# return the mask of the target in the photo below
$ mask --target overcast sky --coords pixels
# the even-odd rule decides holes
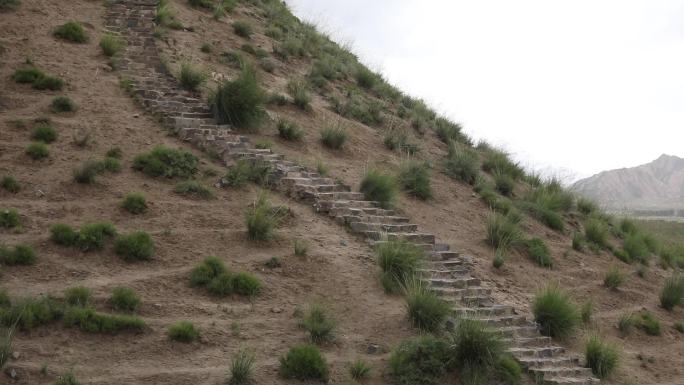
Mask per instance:
[[[409,94],[423,98],[438,110],[464,126],[467,133],[476,139],[483,138],[506,149],[522,162],[536,169],[552,170],[566,177],[583,177],[608,169],[634,166],[653,160],[663,153],[684,157],[684,1],[664,0],[579,0],[569,1],[547,0],[288,0],[289,4],[297,15],[320,26],[338,42],[349,43],[364,62],[385,75],[388,80]]]

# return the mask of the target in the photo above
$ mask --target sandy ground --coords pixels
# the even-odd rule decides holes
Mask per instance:
[[[272,201],[289,205],[295,217],[279,231],[276,242],[256,247],[246,241],[242,212],[258,193],[254,188],[215,191],[217,198],[205,202],[184,199],[173,194],[174,181],[151,179],[129,169],[134,156],[158,144],[182,146],[133,104],[119,88],[116,73],[110,73],[97,45],[105,11],[101,1],[76,1],[66,5],[26,0],[17,12],[0,15],[0,44],[6,48],[0,60],[0,174],[13,174],[24,187],[17,196],[0,192],[0,206],[17,208],[22,216],[22,231],[0,230],[1,241],[8,244],[27,242],[35,247],[40,258],[34,267],[4,267],[0,284],[15,296],[44,293],[59,296],[64,288],[82,284],[94,289],[98,310],[109,311],[106,299],[112,286],[126,284],[138,290],[144,301],[140,314],[151,327],[144,334],[93,335],[55,325],[17,334],[16,349],[20,357],[9,364],[19,369],[22,384],[52,384],[56,375],[72,368],[84,384],[217,384],[226,378],[230,355],[243,346],[257,353],[257,384],[284,383],[276,377],[278,357],[291,346],[306,340],[292,312],[316,299],[330,305],[339,322],[336,342],[322,348],[333,369],[332,383],[347,381],[347,363],[361,356],[377,367],[369,383],[386,383],[386,355],[365,355],[366,345],[375,342],[388,347],[411,334],[400,299],[384,295],[378,283],[370,249],[329,220],[313,213],[310,208],[272,194]],[[607,255],[580,254],[571,250],[569,236],[551,231],[528,217],[524,225],[526,232],[547,239],[557,265],[553,270],[540,269],[523,256],[511,255],[502,271],[491,270],[491,251],[484,242],[484,224],[489,211],[468,186],[452,181],[435,170],[433,177],[434,199],[424,202],[401,196],[397,206],[425,231],[432,232],[455,249],[475,256],[477,275],[496,290],[495,296],[527,313],[535,291],[549,281],[559,281],[581,303],[591,298],[596,308],[593,322],[567,343],[581,353],[586,336],[597,331],[623,348],[623,364],[609,384],[684,384],[684,336],[671,328],[674,321],[684,321],[684,309],[667,312],[658,307],[658,293],[668,272],[653,266],[644,280],[633,273],[635,268]],[[272,124],[253,137],[275,142],[274,150],[311,166],[321,159],[330,167],[332,176],[356,187],[368,166],[396,170],[403,158],[383,148],[382,130],[346,120],[331,112],[323,98],[316,95],[307,114],[288,106],[271,108],[271,113],[297,122],[306,132],[304,145],[280,141]],[[233,34],[230,24],[234,19],[250,19],[261,30],[252,8],[242,6],[222,21],[214,21],[209,13],[186,7],[184,1],[174,0],[180,19],[195,32],[171,31],[163,48],[172,68],[187,59],[211,71],[233,76],[234,70],[218,62],[219,53],[239,47],[246,42]],[[112,221],[120,231],[146,230],[153,236],[157,249],[152,262],[125,264],[110,250],[85,254],[52,245],[48,240],[48,227],[57,221],[76,225],[101,220]],[[217,299],[187,285],[187,274],[206,255],[220,255],[232,269],[251,271],[263,280],[266,290],[253,303],[239,298]],[[35,90],[12,82],[8,76],[29,57],[42,69],[67,80],[66,93],[80,106],[75,115],[50,114],[48,105],[55,92]],[[17,119],[29,120],[48,115],[60,133],[47,161],[31,161],[22,151],[30,141],[29,129],[15,128],[10,122]],[[94,186],[81,186],[72,182],[71,171],[84,160],[101,158],[112,145],[122,147],[124,170],[119,174],[99,178]],[[663,336],[651,337],[637,331],[623,339],[615,328],[620,315],[649,308],[662,322]],[[261,73],[263,83],[269,90],[283,92],[289,76],[306,74],[311,64],[302,60],[285,63],[273,74]],[[78,20],[86,24],[91,40],[85,45],[66,44],[51,37],[50,30],[68,20]],[[179,320],[192,320],[202,331],[202,341],[188,345],[170,342],[165,334],[168,325]],[[351,136],[343,151],[330,151],[319,145],[319,128],[340,122],[346,126]],[[117,208],[122,197],[130,191],[144,191],[152,205],[149,213],[136,218]],[[603,273],[616,264],[630,276],[620,291],[612,292],[602,287]],[[435,164],[446,149],[430,134],[421,139],[421,156]],[[291,256],[293,239],[304,238],[311,243],[310,257],[303,259]],[[75,134],[91,131],[92,143],[83,149],[72,144]],[[257,32],[250,43],[270,51],[271,40]],[[283,267],[271,271],[262,266],[271,256],[283,257]],[[206,41],[215,48],[212,54],[200,53],[199,48]],[[201,168],[221,170],[204,158]],[[39,374],[42,365],[48,366],[48,376]]]

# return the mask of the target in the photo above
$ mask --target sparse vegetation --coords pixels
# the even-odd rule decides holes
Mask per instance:
[[[221,124],[230,124],[240,128],[251,129],[257,128],[261,121],[264,114],[263,104],[266,102],[266,95],[259,85],[254,71],[246,66],[235,80],[220,84],[214,95],[211,105],[216,119]]]
[[[117,255],[122,256],[127,261],[132,261],[149,260],[154,253],[154,243],[151,237],[146,232],[138,231],[129,234],[121,235],[117,238],[114,249]]]
[[[0,228],[17,228],[20,224],[20,217],[18,211],[15,209],[2,209],[0,212]]]
[[[302,380],[319,380],[323,382],[327,382],[329,373],[328,365],[325,359],[320,352],[318,348],[314,345],[305,344],[296,346],[290,349],[285,356],[281,357],[280,362],[280,372],[281,376],[287,379],[292,378]]]
[[[376,250],[378,263],[382,271],[381,280],[385,291],[389,293],[396,293],[412,279],[421,265],[424,257],[424,251],[415,245],[402,241],[388,241],[380,243],[376,246]]]
[[[172,340],[185,343],[189,343],[194,341],[199,338],[199,332],[191,322],[187,321],[180,321],[176,323],[169,326],[168,333],[169,338]]]
[[[612,290],[617,290],[622,284],[625,280],[625,275],[620,269],[616,267],[612,267],[612,268],[608,270],[604,278],[604,285],[608,288]]]
[[[415,161],[408,161],[403,164],[398,176],[398,181],[403,190],[409,194],[423,200],[431,199],[432,195],[432,191],[430,170],[426,164]]]
[[[550,284],[537,293],[533,306],[533,312],[536,320],[539,324],[543,334],[562,340],[572,335],[581,320],[581,316],[576,306],[571,300],[568,294],[555,284]]]
[[[660,294],[660,302],[662,307],[667,310],[672,310],[677,306],[682,304],[684,299],[684,275],[675,275],[667,278]]]
[[[190,91],[195,91],[206,82],[208,76],[205,72],[197,68],[190,63],[185,62],[181,64],[179,76],[179,81],[182,87]]]
[[[38,160],[46,158],[49,156],[49,149],[47,145],[41,142],[34,142],[29,145],[25,150],[26,154],[34,160]]]
[[[286,140],[293,141],[298,141],[302,139],[304,135],[304,131],[298,126],[295,123],[280,119],[277,125],[278,132],[280,137]]]
[[[253,373],[253,369],[255,361],[255,356],[247,350],[241,349],[233,357],[231,361],[231,376],[228,382],[229,385],[244,385],[249,383],[252,381]]]
[[[132,214],[142,214],[146,212],[148,207],[147,202],[145,196],[141,193],[128,193],[125,197],[121,205],[127,211]]]
[[[183,150],[177,150],[162,146],[158,146],[149,152],[136,156],[133,163],[133,168],[146,174],[153,177],[163,177],[172,178],[176,177],[183,178],[187,178],[191,177],[197,172],[198,159],[190,152]]]
[[[338,125],[339,126],[329,126],[321,130],[321,140],[324,145],[329,148],[334,149],[341,149],[347,140],[348,139],[346,130],[342,127]]]
[[[56,37],[72,42],[77,43],[84,43],[88,41],[88,37],[82,25],[78,22],[70,21],[58,27],[53,33]]]
[[[15,194],[19,192],[21,189],[19,182],[13,177],[11,176],[4,176],[0,181],[0,186],[8,192]]]
[[[408,281],[404,289],[408,317],[413,326],[427,332],[436,332],[442,327],[444,322],[451,311],[450,306],[427,287],[420,280],[413,278]]]
[[[380,203],[382,207],[390,207],[393,203],[396,197],[397,191],[397,182],[393,175],[383,173],[378,170],[372,169],[367,170],[360,184],[359,191],[363,193],[366,199],[372,201],[376,201]]]
[[[75,103],[69,98],[65,96],[58,96],[52,99],[51,106],[51,110],[56,113],[72,112],[76,111],[77,107]]]
[[[110,34],[106,34],[102,36],[100,42],[100,46],[105,56],[112,57],[116,55],[123,47],[123,41],[118,37],[114,35]]]
[[[592,336],[586,344],[585,359],[588,367],[591,368],[593,374],[600,379],[604,379],[610,376],[618,366],[619,360],[619,353],[616,346],[602,341],[598,336]]]
[[[111,296],[109,300],[110,304],[116,309],[121,311],[134,312],[138,309],[141,303],[141,300],[137,293],[132,289],[128,287],[122,286],[118,286],[113,289]]]
[[[204,200],[213,198],[213,194],[211,190],[206,186],[200,182],[195,180],[189,180],[177,184],[174,190],[175,193],[189,198],[200,199],[204,199]]]
[[[310,338],[313,343],[320,343],[332,340],[334,336],[335,321],[328,313],[327,309],[320,304],[314,304],[310,305],[306,314],[300,323],[300,326],[309,332]]]

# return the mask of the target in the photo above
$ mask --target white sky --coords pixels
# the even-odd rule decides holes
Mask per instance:
[[[289,4],[297,15],[318,25],[338,42],[350,43],[363,62],[380,71],[394,84],[407,93],[426,99],[432,106],[463,125],[470,136],[504,147],[527,166],[567,177],[583,177],[608,169],[633,166],[651,161],[663,153],[684,156],[684,0],[576,0],[572,1],[540,0],[288,0]]]

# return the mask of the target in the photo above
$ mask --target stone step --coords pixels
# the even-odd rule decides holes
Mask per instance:
[[[516,357],[523,367],[530,369],[548,367],[571,367],[580,365],[580,359],[576,357],[565,356],[559,357],[528,357]]]
[[[558,346],[548,346],[544,347],[512,347],[507,350],[516,357],[548,358],[557,356],[565,353],[565,348]]]
[[[353,232],[362,232],[371,231],[393,233],[400,233],[413,232],[417,231],[417,224],[385,224],[377,223],[355,222],[347,223]]]
[[[471,277],[462,277],[458,278],[432,278],[424,279],[425,282],[428,283],[429,287],[461,288],[472,287],[479,287],[481,283],[480,279]]]

